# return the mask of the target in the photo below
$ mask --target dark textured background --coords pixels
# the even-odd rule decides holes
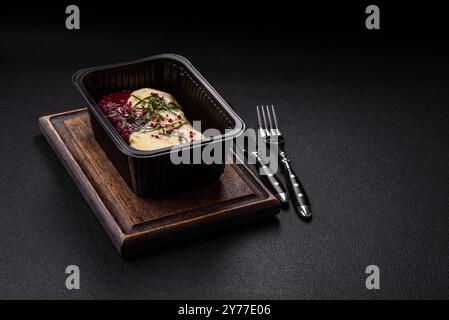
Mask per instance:
[[[364,6],[360,4],[341,9],[321,7],[293,9],[236,10],[225,3],[215,7],[206,15],[174,9],[168,23],[162,17],[147,19],[143,9],[131,17],[121,8],[110,8],[106,11],[87,6],[81,8],[81,31],[67,31],[64,27],[64,5],[49,10],[45,7],[2,10],[0,37],[1,178],[0,183],[0,298],[399,298],[449,298],[449,226],[448,201],[449,162],[448,103],[449,61],[444,42],[447,38],[439,9],[429,4],[425,8],[381,7],[382,31],[370,32],[364,29]],[[292,161],[311,199],[315,216],[309,225],[298,219],[292,211],[284,211],[275,219],[230,230],[132,260],[121,258],[66,172],[39,132],[37,117],[82,106],[84,101],[71,85],[71,75],[80,68],[139,58],[163,52],[174,52],[186,56],[222,95],[231,102],[249,127],[255,125],[255,105],[262,103],[276,104]],[[65,290],[65,266],[76,263],[81,269],[81,291]],[[372,263],[381,268],[381,291],[365,290],[365,268]],[[150,7],[151,12],[163,12],[161,7]],[[221,10],[225,16],[215,16]],[[410,21],[420,21],[410,27]]]

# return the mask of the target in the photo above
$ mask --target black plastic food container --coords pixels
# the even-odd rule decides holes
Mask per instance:
[[[158,196],[188,188],[209,183],[217,179],[222,173],[224,169],[224,164],[205,164],[202,159],[199,164],[173,164],[170,158],[171,148],[166,148],[150,151],[142,151],[131,148],[122,138],[97,104],[101,97],[107,94],[123,90],[134,90],[147,87],[164,91],[173,95],[182,106],[187,118],[191,121],[201,120],[201,130],[212,128],[218,129],[222,134],[206,138],[197,142],[184,145],[182,149],[192,151],[194,147],[203,149],[206,145],[213,143],[220,143],[230,139],[234,139],[243,132],[245,125],[228,104],[189,62],[186,58],[175,54],[162,54],[134,61],[80,70],[73,77],[73,83],[80,91],[87,102],[91,125],[96,139],[118,171],[134,193],[144,196]]]

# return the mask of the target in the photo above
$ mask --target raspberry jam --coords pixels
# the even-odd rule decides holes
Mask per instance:
[[[131,94],[131,91],[122,91],[109,94],[101,98],[98,104],[104,113],[108,118],[123,139],[129,144],[129,138],[132,133],[137,130],[138,126],[134,123],[130,123],[128,120],[131,114],[131,106],[126,104]]]

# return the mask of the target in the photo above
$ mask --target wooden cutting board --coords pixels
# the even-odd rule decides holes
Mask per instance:
[[[131,255],[172,242],[227,226],[277,214],[279,210],[279,203],[255,175],[244,165],[228,164],[219,180],[208,186],[158,198],[146,198],[135,195],[128,187],[106,155],[93,137],[86,108],[43,117],[39,119],[40,128],[49,143],[73,179],[119,251],[124,256]]]

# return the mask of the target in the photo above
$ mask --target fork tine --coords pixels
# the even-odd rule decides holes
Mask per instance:
[[[262,105],[261,108],[262,114],[264,126],[266,135],[268,136],[272,135],[270,133],[270,131],[265,113],[264,107]]]
[[[270,106],[266,105],[266,109],[268,120],[270,126],[268,130],[270,131],[273,136],[275,136],[277,134],[275,130],[274,131],[274,127],[273,125],[271,113],[269,109],[269,107]]]
[[[258,125],[259,129],[263,128],[261,116],[258,104],[256,107],[257,111]]]
[[[259,108],[258,104],[256,107],[257,112],[258,124],[258,130],[261,137],[264,138],[265,136],[264,123],[263,125],[262,119]]]
[[[273,128],[276,132],[278,136],[279,135],[280,136],[281,134],[278,123],[277,117],[275,111],[274,105],[271,105],[272,113],[274,121],[275,127]]]

